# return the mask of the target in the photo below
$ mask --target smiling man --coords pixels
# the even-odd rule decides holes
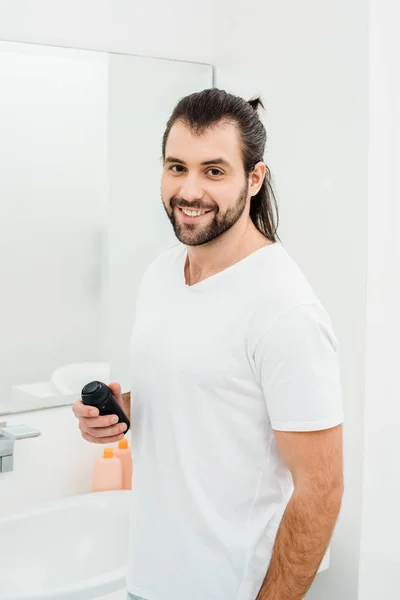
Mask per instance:
[[[220,123],[218,128],[210,129],[207,135],[198,136],[182,122],[176,122],[169,133],[168,140],[168,154],[164,162],[165,167],[162,182],[162,195],[165,208],[173,226],[175,234],[181,242],[197,249],[192,255],[198,254],[199,247],[213,241],[236,225],[237,230],[240,226],[237,221],[242,217],[241,229],[247,226],[248,215],[244,214],[249,195],[249,183],[244,176],[236,126],[231,123]],[[257,173],[253,178],[255,184],[261,183],[265,173],[265,165],[260,163]],[[230,152],[230,161],[220,156],[226,154],[227,148],[236,148],[236,152]],[[265,236],[257,235],[262,244],[266,244]],[[174,156],[183,152],[185,159]],[[256,231],[253,224],[253,236]],[[216,154],[216,158],[208,158]],[[203,254],[205,249],[201,248]]]
[[[208,89],[181,99],[169,119],[163,139],[162,202],[178,241],[150,264],[141,282],[131,343],[131,392],[122,398],[119,383],[109,384],[119,401],[131,413],[133,461],[131,540],[128,570],[129,598],[151,600],[301,600],[309,588],[328,546],[339,512],[343,495],[342,440],[343,411],[339,367],[339,347],[329,316],[301,271],[277,237],[274,212],[276,205],[270,182],[270,173],[263,160],[267,134],[258,114],[259,99],[247,102],[222,90]],[[74,407],[85,440],[110,443],[124,436],[108,417],[91,417],[79,399]]]

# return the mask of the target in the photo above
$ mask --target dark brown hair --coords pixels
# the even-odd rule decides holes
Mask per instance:
[[[243,163],[246,176],[248,176],[256,163],[263,160],[266,141],[266,130],[259,117],[258,110],[260,105],[264,108],[261,98],[255,98],[248,101],[217,88],[211,88],[185,96],[177,103],[167,123],[162,142],[162,159],[165,160],[165,149],[168,136],[172,126],[178,120],[184,123],[196,134],[201,135],[205,130],[221,121],[229,121],[236,124],[240,134]],[[270,240],[275,242],[278,237],[277,230],[279,220],[278,207],[271,183],[271,174],[269,169],[266,165],[266,173],[260,191],[251,199],[250,216],[257,229]],[[276,225],[274,210],[276,214]]]

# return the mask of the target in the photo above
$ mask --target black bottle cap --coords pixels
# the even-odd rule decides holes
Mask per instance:
[[[102,388],[102,386],[101,382],[97,381],[92,381],[84,386],[82,390],[82,394],[92,394],[96,392],[100,389]]]
[[[99,381],[92,381],[84,386],[81,393],[83,403],[93,404],[97,404],[102,402],[106,398],[108,394],[108,389],[106,385]]]

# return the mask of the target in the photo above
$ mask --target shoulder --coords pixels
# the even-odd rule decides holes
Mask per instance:
[[[150,279],[154,276],[158,277],[160,273],[164,273],[166,268],[171,268],[182,256],[186,249],[186,248],[181,242],[175,242],[164,249],[154,258],[150,259],[150,260],[145,268],[144,274],[142,278],[142,283]]]
[[[328,357],[333,357],[339,355],[339,343],[334,330],[330,316],[323,305],[319,302],[311,302],[296,305],[281,311],[267,326],[258,330],[258,335],[253,338],[253,356],[261,359],[268,358],[271,362],[278,361],[285,361],[285,363],[299,366],[305,361],[314,361],[314,367]]]
[[[269,303],[272,313],[278,313],[283,310],[302,303],[319,302],[318,298],[300,265],[296,262],[281,243],[277,243],[273,253],[265,252],[258,271],[258,296],[261,302],[266,301]]]
[[[285,340],[293,339],[297,336],[301,338],[313,330],[325,331],[332,339],[336,347],[337,343],[329,314],[301,268],[280,243],[270,261],[266,260],[259,271],[259,282],[250,325],[250,336],[255,347],[262,337],[268,332],[270,336],[275,335]]]
[[[329,338],[335,348],[338,349],[338,342],[334,333],[331,319],[327,311],[320,301],[316,300],[311,302],[301,303],[281,312],[268,327],[265,333],[267,335],[279,336],[290,341],[299,340],[306,346],[310,341],[309,337],[312,333],[322,335]]]
[[[164,249],[157,255],[149,258],[145,263],[144,269],[140,278],[138,292],[140,296],[156,294],[164,285],[168,285],[173,279],[182,262],[187,247],[179,242],[175,242]]]

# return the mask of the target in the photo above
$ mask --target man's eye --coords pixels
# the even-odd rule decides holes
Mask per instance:
[[[176,173],[181,173],[184,168],[182,165],[173,165],[171,166],[170,166],[169,170]],[[219,176],[223,174],[221,170],[217,168],[211,168],[206,172],[212,172],[212,175],[216,177],[217,176]],[[178,169],[179,170],[174,170],[174,169]]]

